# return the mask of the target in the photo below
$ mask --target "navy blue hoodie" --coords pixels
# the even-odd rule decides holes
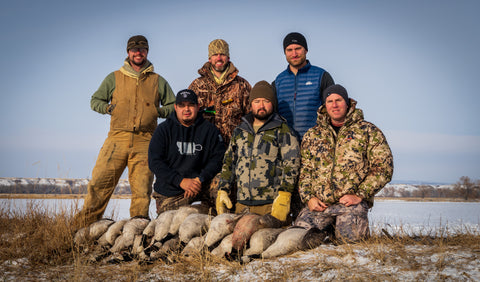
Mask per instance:
[[[180,186],[181,179],[199,177],[202,185],[209,182],[221,169],[223,158],[226,148],[219,131],[214,125],[204,119],[201,113],[199,113],[193,125],[186,127],[181,124],[178,120],[174,111],[165,121],[159,124],[154,133],[150,142],[148,156],[149,168],[155,174],[156,180],[154,186],[154,190],[161,195],[169,197],[180,195],[185,192]]]

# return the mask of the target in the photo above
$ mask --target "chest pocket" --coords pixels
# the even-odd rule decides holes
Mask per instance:
[[[343,169],[347,170],[358,171],[365,166],[365,161],[368,159],[367,154],[367,142],[364,140],[367,140],[364,135],[359,135],[352,131],[347,134],[342,138],[340,147],[340,152],[337,152],[338,158],[338,162],[342,165]]]
[[[259,144],[258,149],[259,147],[259,151],[258,153],[265,155],[266,159],[271,161],[274,162],[277,158],[280,159],[279,141],[278,134],[274,131],[276,130],[266,130],[268,131],[264,132]]]

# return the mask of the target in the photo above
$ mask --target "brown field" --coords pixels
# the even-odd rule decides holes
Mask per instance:
[[[88,259],[88,254],[74,246],[70,222],[75,210],[53,214],[39,206],[31,205],[25,213],[19,214],[11,213],[0,205],[0,281],[7,281],[156,281],[243,281],[247,280],[264,281],[408,281],[480,281],[480,234],[466,230],[456,235],[449,235],[442,231],[434,231],[428,236],[402,235],[391,236],[382,232],[372,231],[372,237],[362,243],[338,245],[328,244],[309,251],[302,251],[278,258],[266,260],[255,260],[246,264],[219,259],[206,252],[190,257],[186,257],[179,254],[172,254],[168,260],[161,260],[145,265],[136,260],[118,264],[110,264],[102,261],[93,263]]]

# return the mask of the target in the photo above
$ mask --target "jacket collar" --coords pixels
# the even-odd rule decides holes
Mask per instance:
[[[229,61],[229,65],[226,71],[227,71],[224,81],[222,85],[231,82],[237,75],[239,71],[238,70],[231,61]],[[215,79],[211,71],[211,64],[210,62],[206,62],[198,71],[199,74],[204,77],[208,77],[210,80],[215,81]]]
[[[152,72],[154,71],[153,64],[149,61],[147,60],[145,64],[139,72],[135,71],[130,64],[129,60],[127,57],[124,62],[124,64],[120,69],[121,72],[127,76],[134,78],[138,78],[147,73]]]
[[[282,123],[286,122],[285,119],[281,117],[278,113],[274,112],[259,129],[258,132],[270,130],[271,129],[280,127]],[[251,112],[246,115],[242,117],[242,122],[239,126],[239,128],[248,132],[252,134],[254,134],[253,123],[254,119],[253,114]]]
[[[307,64],[303,67],[300,69],[299,69],[297,73],[304,73],[308,72],[309,68],[310,70],[311,65],[309,61],[310,60],[306,60]],[[294,73],[291,71],[290,66],[289,64],[287,67],[287,71],[291,74],[293,75]]]

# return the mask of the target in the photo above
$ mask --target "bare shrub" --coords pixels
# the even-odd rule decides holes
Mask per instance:
[[[41,206],[32,202],[27,205],[27,209],[21,213],[11,213],[4,207],[0,207],[0,229],[1,245],[0,260],[14,259],[19,258],[27,258],[30,263],[37,264],[49,264],[53,265],[61,263],[71,262],[72,258],[71,252],[73,239],[70,225],[71,214],[64,212],[57,214],[53,214]]]
[[[474,198],[478,198],[480,194],[480,188],[479,181],[474,182],[467,176],[461,176],[459,180],[454,186],[454,191],[457,192],[458,196],[463,198],[465,200],[473,199]]]

